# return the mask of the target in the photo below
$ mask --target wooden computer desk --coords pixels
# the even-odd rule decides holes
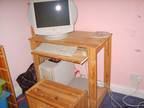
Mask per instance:
[[[76,63],[82,64],[86,61],[88,61],[88,75],[89,93],[89,107],[92,108],[98,108],[104,97],[106,93],[108,88],[106,88],[106,87],[110,87],[111,66],[111,40],[112,34],[108,34],[107,36],[103,37],[97,37],[94,32],[74,31],[76,32],[71,32],[67,38],[60,40],[46,40],[45,38],[41,37],[38,35],[33,34],[32,38],[28,39],[30,40],[33,57],[34,62],[36,70],[37,79],[38,79],[39,81],[40,77],[38,66],[41,63],[40,58],[43,57],[55,58],[71,62]],[[63,56],[55,54],[41,52],[33,51],[40,43],[48,43],[67,45],[80,47],[76,53],[72,56]],[[102,49],[104,49],[104,81],[105,87],[99,87],[97,87],[97,56],[98,52]]]

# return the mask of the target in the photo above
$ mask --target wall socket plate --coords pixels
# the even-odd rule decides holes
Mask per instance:
[[[142,81],[142,76],[141,76],[137,74],[131,74],[130,76],[130,80],[133,86],[137,87],[139,84],[140,86],[140,84]]]

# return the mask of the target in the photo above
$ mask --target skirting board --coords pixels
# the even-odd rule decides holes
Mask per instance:
[[[142,98],[144,99],[144,90],[138,89],[137,90],[134,94],[134,91],[137,89],[134,88],[122,86],[114,84],[110,84],[112,85],[110,87],[113,92],[115,92],[123,94],[137,97]],[[104,86],[103,82],[102,81],[98,81],[98,86]]]
[[[135,91],[135,89],[134,88],[126,87],[114,84],[111,84],[111,87],[110,87],[112,91],[123,94],[128,95],[129,95]],[[144,90],[139,90],[138,88],[138,91],[134,94],[131,96],[140,97],[138,98],[143,98],[144,100]],[[16,97],[17,97],[22,94],[22,89],[18,86],[16,87],[15,88]],[[103,82],[98,82],[98,86],[104,86]]]
[[[21,95],[22,93],[22,88],[21,90],[20,86],[18,86],[14,87],[14,88],[16,96],[17,97]]]
[[[137,97],[142,98],[144,99],[144,90],[138,89],[137,88],[137,92],[135,88],[126,87],[112,84],[111,86],[111,90],[115,92],[123,94]],[[133,92],[136,91],[135,93]]]

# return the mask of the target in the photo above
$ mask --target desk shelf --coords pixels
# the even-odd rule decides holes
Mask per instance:
[[[90,32],[76,31],[68,34],[68,37],[64,38],[66,39],[58,40],[47,40],[44,38],[38,35],[33,34],[33,37],[28,40],[30,40],[33,57],[34,62],[36,71],[37,79],[40,80],[39,69],[38,67],[41,62],[40,59],[42,57],[49,57],[56,58],[67,61],[75,63],[82,64],[86,61],[88,61],[88,79],[89,97],[89,107],[92,108],[98,108],[104,97],[107,91],[107,89],[105,88],[101,88],[97,87],[97,83],[96,83],[98,78],[97,77],[97,56],[98,52],[102,49],[104,49],[104,84],[108,87],[110,87],[111,66],[111,40],[112,34],[109,33],[103,37],[101,37],[97,36],[95,32]],[[73,56],[64,56],[53,54],[41,52],[34,51],[34,49],[41,43],[46,43],[57,44],[62,45],[75,46],[79,48],[86,49],[84,50],[79,49]]]
[[[33,54],[39,55],[44,57],[53,58],[54,58],[62,60],[71,62],[79,64],[83,64],[86,60],[87,62],[87,57],[88,59],[87,54],[87,53],[86,49],[80,48],[78,48],[75,54],[71,56],[65,56],[57,54],[49,53],[42,51],[37,51],[33,50],[32,53]]]

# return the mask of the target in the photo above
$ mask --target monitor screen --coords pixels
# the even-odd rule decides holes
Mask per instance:
[[[56,1],[52,1],[46,2],[48,1],[42,2],[35,2],[34,5],[35,16],[36,20],[36,24],[37,28],[45,27],[49,27],[58,26],[70,25],[69,11],[68,0],[58,0]]]

